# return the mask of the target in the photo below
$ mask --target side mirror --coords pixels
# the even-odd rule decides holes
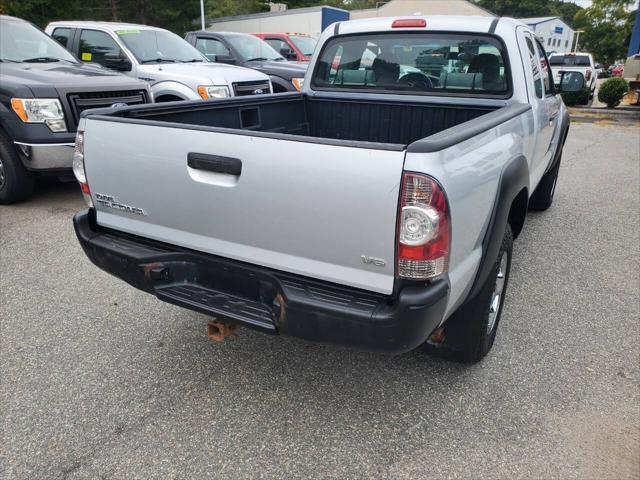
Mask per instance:
[[[127,58],[118,54],[104,54],[104,67],[118,71],[132,71],[132,65],[131,61]]]
[[[225,55],[217,54],[216,53],[214,62],[229,64],[236,64],[236,59],[231,56],[232,55]]]
[[[566,71],[561,73],[559,88],[559,92],[564,93],[581,92],[585,87],[585,78],[583,74],[579,72],[571,71]]]

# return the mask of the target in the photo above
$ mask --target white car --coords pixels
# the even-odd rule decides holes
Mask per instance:
[[[183,39],[169,31],[150,26],[122,23],[69,21],[51,22],[44,30],[82,61],[96,63],[149,83],[156,102],[218,98],[268,93],[272,92],[270,80],[266,75],[255,70],[242,67],[211,62],[198,50]]]
[[[593,97],[596,85],[597,74],[595,64],[593,57],[590,53],[576,52],[570,53],[557,53],[549,55],[549,60],[553,75],[554,82],[556,87],[559,85],[562,72],[575,71],[582,73],[585,79],[585,83],[589,90],[589,98]]]

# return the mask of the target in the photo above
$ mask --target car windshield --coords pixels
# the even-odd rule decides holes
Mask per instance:
[[[552,66],[590,66],[589,56],[585,55],[552,55],[549,60]]]
[[[268,44],[262,39],[249,35],[239,35],[235,36],[229,36],[228,40],[237,51],[243,61],[249,61],[254,59],[265,60],[271,60],[280,61],[285,59]]]
[[[77,63],[77,60],[61,45],[46,34],[25,21],[9,19],[0,19],[0,60],[4,61],[23,62],[39,62],[43,63],[64,61],[68,62]]]
[[[317,43],[317,39],[308,36],[294,35],[290,35],[289,37],[297,48],[306,56],[310,56],[313,54],[315,47]]]
[[[505,57],[503,44],[494,37],[480,34],[412,33],[395,33],[356,35],[334,38],[327,43],[321,52],[312,83],[316,87],[323,89],[354,89],[418,94],[451,93],[506,96],[509,91],[509,72]]]
[[[170,32],[162,30],[138,29],[132,28],[115,31],[119,37],[129,49],[140,63],[182,62],[203,61],[208,61],[198,50],[183,39],[176,35]]]

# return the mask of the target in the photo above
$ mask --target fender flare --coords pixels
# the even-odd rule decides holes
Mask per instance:
[[[492,213],[482,243],[482,255],[475,278],[465,303],[472,299],[477,295],[489,276],[500,249],[513,202],[523,189],[529,190],[529,173],[528,164],[524,155],[519,155],[509,162],[503,169],[500,178]]]
[[[553,158],[549,166],[545,172],[546,173],[554,169],[558,164],[560,160],[562,152],[568,133],[570,126],[570,116],[567,110],[565,108],[561,121],[559,138]]]
[[[154,100],[164,95],[170,95],[179,97],[183,100],[198,100],[202,98],[193,90],[184,84],[174,81],[163,81],[154,84],[150,87],[153,94]]]

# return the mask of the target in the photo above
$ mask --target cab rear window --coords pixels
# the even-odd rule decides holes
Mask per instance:
[[[313,79],[312,85],[319,89],[354,89],[395,93],[428,94],[438,93],[507,96],[510,90],[509,74],[504,45],[500,40],[488,35],[431,33],[395,33],[373,34],[334,37],[324,46],[320,55]]]
[[[549,60],[552,66],[590,66],[590,61],[588,55],[552,55]]]

